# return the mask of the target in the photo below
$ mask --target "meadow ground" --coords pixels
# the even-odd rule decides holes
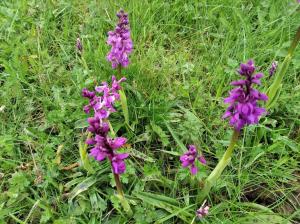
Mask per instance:
[[[300,4],[292,0],[206,0],[186,1],[142,0],[120,1],[80,0],[76,1],[58,0],[37,1],[31,0],[5,0],[0,2],[0,110],[0,223],[155,223],[191,223],[196,207],[195,200],[199,187],[197,179],[201,181],[209,175],[228,145],[231,131],[227,121],[220,119],[226,108],[223,101],[231,88],[229,83],[238,78],[236,70],[241,62],[253,57],[260,70],[266,74],[260,90],[265,90],[273,81],[275,77],[268,77],[268,70],[272,61],[277,60],[281,64],[300,23]],[[300,47],[298,47],[285,76],[279,101],[257,125],[245,128],[237,145],[232,161],[210,193],[208,203],[211,207],[209,215],[199,222],[208,223],[300,223]],[[124,214],[115,193],[114,182],[108,162],[99,163],[90,158],[94,174],[89,173],[81,166],[78,143],[85,140],[86,114],[81,110],[86,101],[81,96],[81,90],[85,87],[92,89],[97,81],[109,80],[114,72],[105,58],[110,48],[106,44],[107,32],[115,27],[116,12],[123,7],[129,14],[134,50],[130,58],[132,63],[122,72],[128,79],[123,85],[127,97],[130,127],[126,125],[121,112],[112,114],[111,122],[116,132],[128,138],[127,150],[132,155],[126,161],[128,170],[121,177],[126,196],[130,201],[134,214],[131,219]],[[179,155],[183,153],[182,145],[195,144],[205,155],[208,166],[202,166],[197,176],[192,178],[188,170],[180,167]],[[75,44],[78,37],[82,40],[84,50],[81,58],[75,48]]]

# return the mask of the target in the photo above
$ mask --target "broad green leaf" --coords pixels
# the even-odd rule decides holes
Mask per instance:
[[[95,172],[90,162],[89,157],[87,151],[87,144],[82,144],[80,141],[79,146],[79,151],[82,164],[82,165],[88,172],[92,174],[95,173]],[[90,132],[87,137],[87,139],[90,138],[91,134]]]
[[[82,182],[77,185],[70,193],[68,197],[69,197],[69,200],[68,201],[70,202],[77,196],[81,193],[87,190],[94,184],[98,181],[97,180],[94,176],[90,176],[92,177],[89,177]]]
[[[175,212],[163,218],[156,221],[155,224],[157,223],[158,224],[163,223],[172,218],[175,216],[176,216],[185,211],[186,211],[195,206],[195,204],[193,204],[191,205],[186,207],[178,210]]]
[[[175,199],[167,197],[163,195],[154,194],[146,192],[137,192],[139,193],[135,193],[135,196],[143,201],[143,202],[148,203],[156,207],[161,208],[167,211],[172,214],[178,212],[178,215],[175,215],[184,221],[186,222],[194,215],[191,215],[191,213],[184,211],[186,210],[181,211],[179,211],[183,209],[179,207],[179,204]]]
[[[121,104],[124,118],[125,119],[125,123],[129,126],[129,113],[128,109],[127,100],[125,93],[123,90],[121,90],[119,91]]]
[[[300,26],[292,43],[291,44],[287,54],[282,64],[279,68],[279,72],[276,74],[275,79],[272,84],[267,91],[267,94],[269,98],[267,102],[266,107],[269,108],[272,106],[274,106],[278,98],[280,93],[280,89],[282,86],[282,81],[285,74],[291,61],[293,54],[300,40]]]
[[[259,214],[253,213],[255,214],[249,214],[248,216],[240,218],[237,220],[235,220],[236,223],[251,224],[261,223],[272,224],[292,224],[289,221],[278,215],[274,214]]]
[[[166,121],[165,123],[169,131],[176,142],[180,148],[181,149],[181,153],[187,152],[186,151],[187,149],[186,148],[182,141],[181,141],[172,129]]]
[[[163,131],[161,127],[153,123],[151,123],[152,130],[158,135],[163,145],[164,146],[170,145],[169,144],[169,142],[168,137],[164,131]]]
[[[151,157],[144,153],[133,148],[131,148],[130,151],[130,155],[138,158],[148,162],[151,162],[152,163],[156,161]]]
[[[169,154],[175,156],[180,156],[182,155],[178,152],[174,151],[170,151],[158,149],[155,149],[158,151]]]

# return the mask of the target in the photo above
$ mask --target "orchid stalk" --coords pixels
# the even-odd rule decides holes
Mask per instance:
[[[201,202],[206,198],[210,191],[212,187],[213,187],[225,168],[226,168],[229,163],[230,163],[233,151],[238,139],[240,133],[238,132],[240,131],[234,130],[232,134],[231,140],[229,145],[227,149],[220,160],[215,168],[207,178],[205,182],[204,188],[201,191],[199,195],[198,193],[198,201]]]
[[[125,80],[125,78],[121,78],[122,74],[121,69],[129,65],[129,55],[132,51],[133,47],[132,41],[130,37],[130,29],[129,25],[128,14],[123,11],[125,10],[121,10],[116,14],[119,20],[114,30],[108,32],[107,44],[111,46],[111,49],[107,56],[107,60],[110,61],[113,69],[117,69],[117,76],[120,80],[118,81],[113,75],[113,81],[112,88],[115,99],[120,100],[126,124],[129,126],[129,117],[128,112],[127,99],[125,94],[119,86],[119,83]],[[128,157],[128,154],[120,154],[114,157],[114,148],[110,145],[108,140],[108,144],[105,144],[109,150],[106,153],[111,162],[113,171],[114,178],[116,185],[117,190],[120,201],[124,209],[130,217],[132,215],[132,211],[129,204],[125,198],[120,179],[120,174],[124,172],[126,168],[123,160]],[[108,125],[113,135],[115,135],[112,127],[107,118],[105,121]],[[98,151],[92,151],[91,155],[95,156],[96,160],[98,157]],[[127,141],[123,141],[120,146],[123,146]],[[121,138],[114,138],[119,140],[121,141]],[[113,90],[117,90],[117,93]],[[100,156],[101,160],[103,158]]]
[[[261,85],[260,79],[264,76],[260,73],[254,74],[256,69],[252,60],[249,60],[246,64],[241,64],[240,68],[238,72],[244,79],[232,82],[231,85],[237,87],[230,91],[230,97],[225,98],[224,102],[229,104],[227,109],[222,118],[229,118],[230,125],[234,128],[230,143],[227,149],[215,168],[208,177],[205,182],[203,188],[197,198],[198,202],[202,202],[207,196],[214,185],[224,170],[230,162],[236,144],[241,131],[245,126],[258,123],[261,116],[266,113],[265,108],[259,106],[257,101],[267,101],[268,97],[264,94],[253,88],[253,84]]]

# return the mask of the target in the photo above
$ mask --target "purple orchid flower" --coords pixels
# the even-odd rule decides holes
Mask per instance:
[[[279,62],[276,61],[272,62],[271,67],[269,71],[269,75],[272,76],[274,76],[272,75],[276,72],[278,64],[278,63]]]
[[[200,219],[208,215],[208,214],[210,207],[208,206],[204,206],[204,205],[200,207],[196,212],[196,216]]]
[[[110,52],[109,52],[106,59],[112,63],[112,68],[117,68],[118,66],[127,67],[129,64],[129,59],[128,57],[131,53],[133,49],[133,43],[130,37],[130,29],[129,25],[128,14],[124,12],[125,11],[121,9],[117,14],[119,21],[114,31],[109,31],[108,33],[108,37],[107,44],[111,46],[112,47]]]
[[[230,104],[223,116],[223,118],[230,118],[229,123],[239,132],[244,126],[258,123],[260,117],[266,112],[265,108],[259,107],[258,105],[258,101],[267,101],[268,97],[264,94],[253,88],[252,85],[254,84],[261,85],[260,79],[263,77],[263,73],[254,74],[255,70],[254,61],[250,60],[245,64],[241,64],[240,68],[238,71],[240,75],[246,78],[241,80],[231,82],[231,85],[238,87],[230,91],[230,96],[224,99],[224,102]]]
[[[76,46],[77,50],[81,53],[83,52],[83,46],[81,42],[80,38],[77,38],[76,42]]]
[[[196,147],[193,145],[189,145],[188,147],[188,151],[181,156],[180,155],[180,160],[182,164],[182,167],[190,167],[190,171],[192,175],[193,175],[197,174],[198,170],[198,169],[195,164],[196,160],[199,160],[204,166],[206,163],[206,161],[203,155],[199,156]]]
[[[115,111],[113,106],[115,102],[120,99],[118,91],[121,89],[120,83],[126,80],[124,77],[119,80],[117,80],[113,75],[112,80],[112,88],[107,83],[103,82],[102,85],[95,88],[95,92],[84,89],[82,91],[82,96],[89,99],[89,104],[84,107],[84,111],[89,114],[92,111],[94,111],[94,116],[87,119],[89,124],[88,130],[95,135],[91,138],[86,140],[86,144],[93,146],[93,147],[90,151],[90,156],[94,157],[97,161],[102,161],[106,159],[109,159],[112,165],[112,169],[115,174],[121,174],[125,172],[126,166],[124,160],[130,155],[125,153],[118,154],[116,151],[124,146],[127,140],[126,138],[120,137],[112,138],[107,135],[110,129],[107,120],[110,114]],[[101,95],[96,95],[96,92]]]

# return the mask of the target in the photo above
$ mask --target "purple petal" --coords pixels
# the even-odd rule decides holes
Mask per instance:
[[[86,140],[86,144],[91,145],[97,144],[96,143],[96,141],[92,138],[90,138]]]
[[[120,174],[124,173],[126,169],[126,165],[124,161],[113,161],[112,164],[113,172],[116,174]]]
[[[189,151],[194,152],[198,151],[197,150],[195,145],[189,145],[188,147]]]
[[[239,81],[234,81],[230,83],[230,84],[234,86],[238,86],[245,85],[246,84],[246,80],[237,80]]]
[[[267,101],[268,100],[268,96],[262,93],[259,94],[259,99],[265,101]]]
[[[204,156],[199,156],[198,159],[202,164],[206,165],[207,163],[206,158],[205,160]]]
[[[187,155],[183,155],[180,157],[180,161],[182,162],[181,166],[182,164],[182,167],[186,167],[190,165],[190,163]]]
[[[192,175],[196,175],[198,171],[197,167],[193,164],[190,168],[190,171]]]
[[[116,149],[120,148],[126,143],[127,139],[123,137],[116,137],[118,138],[112,139],[109,141],[110,146],[112,149]]]
[[[222,118],[225,119],[231,116],[232,115],[230,111],[226,111],[223,115]]]
[[[124,153],[120,154],[117,154],[116,157],[118,160],[122,160],[127,158],[129,155],[128,153]]]
[[[96,160],[101,161],[105,159],[107,155],[107,154],[103,152],[99,152],[96,158]]]

